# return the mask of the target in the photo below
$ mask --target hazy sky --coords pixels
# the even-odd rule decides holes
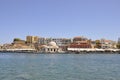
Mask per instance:
[[[96,39],[105,38],[115,40],[117,40],[119,36],[120,38],[120,0],[0,0],[0,43],[12,42],[13,38],[17,37],[23,39],[28,35],[33,35],[45,37],[66,37],[71,38],[75,36],[85,36],[92,39]]]

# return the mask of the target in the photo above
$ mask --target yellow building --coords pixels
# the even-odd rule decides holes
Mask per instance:
[[[37,36],[27,36],[26,38],[26,42],[29,43],[38,43],[39,37]]]

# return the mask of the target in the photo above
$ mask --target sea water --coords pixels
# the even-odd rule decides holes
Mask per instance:
[[[120,80],[120,54],[44,54],[46,53],[40,54],[21,53],[0,53],[0,80]]]

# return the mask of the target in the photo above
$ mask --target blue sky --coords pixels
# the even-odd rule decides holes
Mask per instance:
[[[115,40],[117,40],[119,36],[120,38],[120,0],[0,0],[0,43],[3,43],[12,42],[13,38],[17,37],[23,39],[28,35],[33,35],[43,37],[62,37],[71,38],[75,36],[85,36],[94,40],[95,39],[105,38]]]

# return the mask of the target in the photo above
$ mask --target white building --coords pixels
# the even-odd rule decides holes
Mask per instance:
[[[101,39],[101,48],[103,49],[116,48],[116,42],[111,40]]]
[[[59,48],[56,43],[52,41],[53,42],[51,42],[47,45],[43,45],[41,49],[41,53],[42,52],[52,53],[59,52]]]

